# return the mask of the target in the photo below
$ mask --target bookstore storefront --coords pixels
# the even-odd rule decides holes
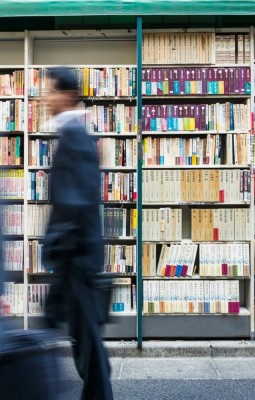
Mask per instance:
[[[104,272],[114,272],[116,277],[111,307],[112,323],[105,327],[104,338],[136,339],[140,348],[144,339],[189,338],[254,338],[254,27],[255,1],[184,0],[168,1],[130,0],[90,1],[72,0],[68,1],[0,0],[0,163],[3,167],[0,178],[4,191],[3,205],[5,220],[4,262],[6,271],[5,294],[6,309],[18,325],[26,328],[41,326],[43,306],[54,271],[46,271],[41,260],[45,223],[51,211],[49,186],[52,155],[59,139],[53,128],[47,124],[48,112],[39,99],[46,91],[47,68],[61,64],[73,69],[80,83],[80,97],[78,107],[87,112],[81,122],[96,139],[101,171],[101,197],[100,212],[104,242]]]

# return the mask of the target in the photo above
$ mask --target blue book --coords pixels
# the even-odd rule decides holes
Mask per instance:
[[[174,95],[180,95],[180,81],[174,81]]]
[[[185,89],[185,94],[190,95],[191,91],[191,88],[190,81],[185,81],[185,87],[184,85]]]
[[[176,264],[175,276],[179,277],[183,274],[182,273],[183,266],[178,264],[177,266]]]
[[[233,131],[235,129],[234,124],[234,104],[232,103],[230,103],[230,130]]]

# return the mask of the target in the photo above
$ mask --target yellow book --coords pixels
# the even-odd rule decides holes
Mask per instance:
[[[83,76],[84,81],[83,90],[83,95],[85,96],[89,96],[89,80],[90,78],[89,69],[87,66],[85,69],[84,67]]]

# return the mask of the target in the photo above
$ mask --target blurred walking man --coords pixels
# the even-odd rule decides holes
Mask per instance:
[[[78,98],[78,87],[76,79],[71,71],[65,68],[54,68],[49,70],[48,83],[47,103],[54,118],[60,136],[60,140],[54,159],[51,177],[51,190],[53,209],[44,243],[44,263],[46,267],[56,269],[56,279],[51,288],[46,307],[46,315],[50,324],[57,327],[59,323],[68,321],[71,335],[74,339],[73,351],[75,363],[80,376],[85,381],[81,399],[94,400],[113,400],[113,395],[110,380],[110,369],[107,354],[100,335],[100,328],[95,311],[96,296],[94,287],[95,283],[95,274],[100,272],[103,262],[103,246],[101,234],[99,211],[99,198],[100,176],[96,151],[92,139],[78,121],[75,109]]]

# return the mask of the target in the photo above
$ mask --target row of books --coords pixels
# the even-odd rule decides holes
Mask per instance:
[[[234,277],[232,276],[249,277],[250,275],[250,248],[248,243],[239,243],[217,244],[199,244],[199,270],[200,276],[214,277],[217,276],[227,276]]]
[[[137,272],[136,265],[136,245],[121,245],[105,244],[104,247],[104,272],[118,273],[129,274],[134,274]]]
[[[106,138],[99,138],[96,142],[96,146],[99,158],[100,165],[105,166],[103,167],[122,166],[135,167],[137,162],[137,140],[128,138],[124,139]]]
[[[148,136],[143,139],[143,163],[145,166],[152,165],[167,165],[165,166],[182,165],[240,165],[244,166],[250,164],[250,138],[249,134],[229,134],[225,135],[213,134],[208,134],[204,137],[194,137],[190,138],[176,137],[161,137],[163,138]]]
[[[15,96],[24,95],[24,71],[22,70],[16,70],[11,73],[7,74],[0,74],[0,96]]]
[[[246,130],[249,126],[249,100],[246,104],[238,104],[230,102],[209,104],[153,105],[144,105],[142,109],[143,114],[142,121],[142,128],[144,132],[151,131],[163,132],[180,131],[231,131]],[[104,106],[98,105],[88,106],[83,102],[79,102],[76,108],[82,112],[79,116],[80,123],[85,126],[88,132],[93,133],[111,132],[118,133],[128,133],[137,131],[137,108],[134,106],[128,106],[121,104]],[[51,119],[46,105],[35,101],[29,101],[28,127],[28,131],[32,133],[41,132],[55,132],[56,128]]]
[[[206,68],[201,67],[199,68],[144,68],[142,78],[142,95],[147,96],[169,96],[173,95],[177,96],[202,95],[250,95],[251,91],[251,72],[249,67],[219,68],[220,67]]]
[[[80,118],[81,122],[86,128],[88,132],[93,133],[109,132],[120,133],[124,133],[137,132],[137,108],[134,106],[130,106],[123,104],[96,105],[90,107],[85,105],[85,103],[79,103],[78,109],[84,109],[86,113],[84,113],[84,117]]]
[[[132,283],[130,278],[116,278],[114,281],[114,285],[110,307],[110,312],[130,312],[136,310],[136,285]],[[24,313],[25,286],[23,283],[5,282],[4,285],[4,315],[20,315]],[[35,315],[43,315],[45,308],[45,302],[50,290],[50,284],[41,284],[28,284],[28,313],[30,316]]]
[[[24,131],[24,103],[22,100],[16,99],[11,99],[13,100],[0,101],[0,116],[1,114],[0,123],[0,131]]]
[[[50,192],[50,183],[51,173],[47,173],[43,171],[36,171],[38,172],[32,171],[34,172],[28,172],[28,194],[27,196],[28,200],[34,200],[38,201],[45,200],[49,200],[51,199]]]
[[[166,33],[146,33],[143,37],[143,56],[142,60],[144,64],[232,64],[240,64],[249,63],[250,59],[250,39],[249,34],[226,34],[222,35],[213,33],[195,32],[190,33],[178,32]]]
[[[110,172],[101,172],[101,200],[106,202],[109,201],[135,202],[137,199],[137,173],[135,172],[126,173],[116,172],[118,173]]]
[[[28,236],[31,237],[42,237],[46,234],[45,233],[50,215],[51,214],[52,206],[48,204],[44,205],[34,205],[29,204],[28,207]]]
[[[179,104],[173,105],[169,104],[159,105],[143,105],[142,110],[143,115],[142,126],[143,131],[165,132],[180,131],[230,131],[247,130],[249,126],[249,121],[250,111],[249,102],[246,104],[240,104],[229,102],[224,103],[202,104]]]
[[[40,139],[33,139],[29,140],[29,149],[28,160],[29,166],[47,167],[52,166],[52,164],[54,157],[59,141],[59,139],[50,139],[46,140]]]
[[[157,241],[155,242],[164,241],[178,241],[182,240],[182,208],[175,209],[168,207],[163,208],[155,208],[151,209],[143,208],[142,213],[142,239],[145,241]]]
[[[30,274],[48,273],[52,273],[55,271],[52,269],[46,269],[44,265],[43,264],[42,260],[43,244],[41,243],[37,240],[32,240],[28,242],[28,249],[29,261],[28,270]]]
[[[142,176],[142,197],[143,203],[201,202],[225,202],[223,203],[248,202],[251,200],[251,175],[249,170],[231,169],[187,169],[179,170],[144,170]]]
[[[50,284],[29,284],[28,287],[28,314],[31,315],[40,315],[44,313],[45,309],[45,303],[46,299],[48,296],[50,288]]]
[[[126,278],[116,278],[114,281],[112,296],[110,307],[110,312],[123,312],[123,313],[127,312],[136,311],[136,285],[132,283],[131,278]]]
[[[20,136],[10,137],[6,136],[2,136],[1,138],[0,136],[0,165],[21,165],[23,162],[23,140]]]
[[[216,35],[215,38],[216,64],[244,64],[250,62],[250,38],[249,34],[227,34],[222,35]]]
[[[143,64],[215,64],[215,33],[210,33],[202,32],[192,33],[172,32],[174,33],[165,32],[163,33],[143,33],[142,52],[142,60]]]
[[[24,313],[24,298],[25,294],[24,291],[24,284],[22,283],[10,282],[4,282],[3,287],[3,299],[4,303],[3,310],[4,315],[20,315]]]
[[[143,243],[142,248],[142,273],[143,277],[157,277],[178,278],[193,277],[196,271],[200,277],[250,277],[250,249],[248,243],[242,243],[206,244],[202,243],[198,244],[191,243],[190,241],[184,241],[180,244],[168,244],[158,245],[154,243]]]
[[[3,235],[22,235],[23,233],[23,205],[1,205],[0,212],[0,220],[2,232]]]
[[[99,209],[100,213],[102,231],[102,235],[106,238],[132,237],[136,237],[137,227],[137,209],[115,208],[105,207],[101,204]]]
[[[78,81],[79,87],[79,94],[86,97],[88,96],[92,97],[96,96],[103,97],[116,97],[127,96],[129,97],[136,96],[136,67],[115,67],[93,68],[86,67],[84,68],[70,68]],[[40,69],[30,69],[28,78],[29,82],[29,88],[28,90],[29,96],[44,96],[47,92],[47,68],[42,68]]]
[[[142,248],[142,274],[144,278],[150,276],[155,277],[156,275],[169,277],[173,277],[175,276],[180,277],[193,276],[194,271],[194,267],[198,244],[172,244],[170,247],[165,244],[162,245],[160,255],[157,263],[157,245],[153,243],[143,243]]]
[[[194,241],[246,241],[250,240],[250,209],[240,208],[229,208],[225,209],[220,208],[216,209],[191,209],[191,239]]]
[[[239,281],[234,280],[232,281],[201,281],[193,280],[189,281],[153,280],[143,280],[143,313],[184,313],[190,314],[197,313],[201,314],[205,313],[218,314],[230,314],[239,313],[240,309],[239,286]]]
[[[23,259],[24,245],[23,241],[4,241],[2,242],[3,262],[4,270],[9,271],[22,271],[23,269]]]
[[[10,170],[8,169],[4,170],[0,170],[0,176],[1,198],[4,199],[23,199],[24,193],[24,170],[22,169],[13,169]]]

